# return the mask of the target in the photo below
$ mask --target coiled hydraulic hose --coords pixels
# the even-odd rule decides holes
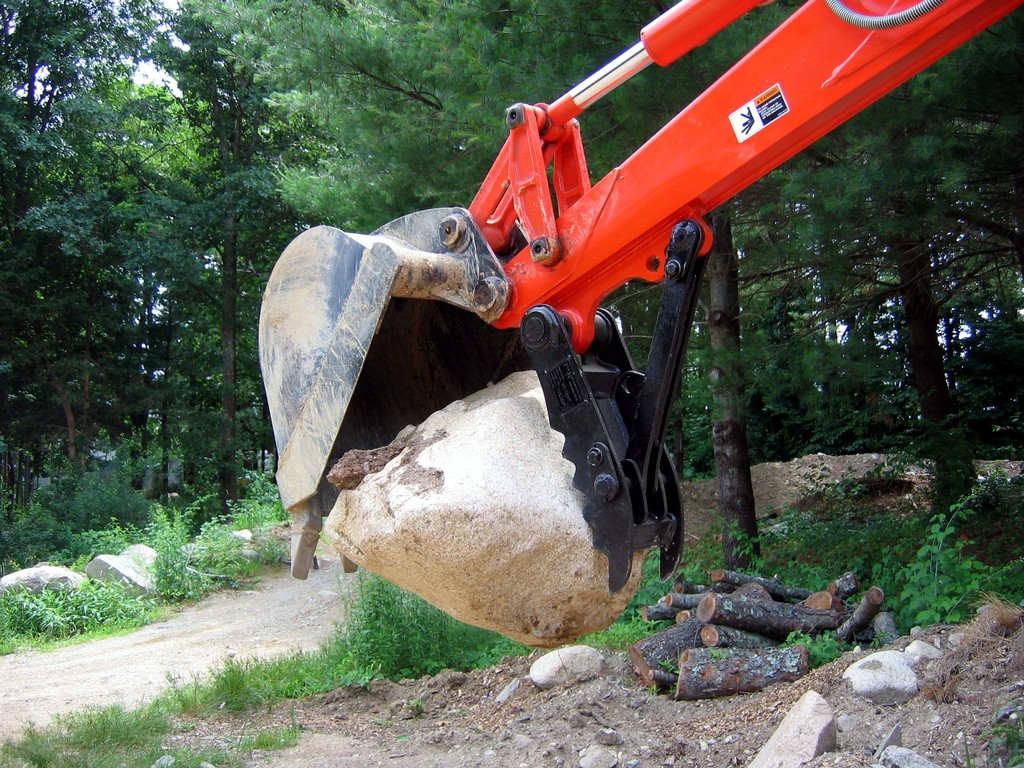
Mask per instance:
[[[880,30],[891,29],[920,19],[940,6],[946,0],[924,0],[909,8],[898,13],[876,16],[871,16],[855,12],[843,4],[842,0],[826,0],[828,7],[844,22],[857,27],[870,30]]]

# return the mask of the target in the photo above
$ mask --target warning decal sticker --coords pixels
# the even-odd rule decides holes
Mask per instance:
[[[766,126],[789,112],[789,106],[782,92],[780,85],[776,84],[728,116],[737,139],[741,143],[758,133]]]

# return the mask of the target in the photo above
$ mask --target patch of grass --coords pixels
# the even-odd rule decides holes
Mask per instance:
[[[5,742],[0,748],[0,768],[149,768],[163,755],[174,756],[176,768],[194,768],[204,761],[211,761],[218,765],[237,763],[237,759],[226,757],[223,753],[197,752],[190,750],[166,750],[163,743],[175,727],[164,710],[159,705],[150,705],[134,710],[115,705],[109,707],[88,709],[59,718],[49,728],[29,728],[20,739]]]

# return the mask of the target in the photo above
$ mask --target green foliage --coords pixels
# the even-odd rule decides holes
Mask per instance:
[[[793,632],[785,640],[782,647],[788,647],[794,645],[803,645],[807,650],[810,669],[815,669],[838,658],[848,650],[852,650],[854,646],[838,641],[834,633],[825,632],[813,637],[801,632]]]
[[[139,595],[133,590],[119,583],[88,580],[79,589],[49,590],[36,594],[17,591],[0,595],[0,633],[10,638],[21,637],[36,639],[57,640],[97,630],[129,629],[147,624],[155,604],[153,600]]]
[[[981,736],[988,742],[986,765],[1006,766],[1006,768],[1019,768],[1024,765],[1024,708],[1019,701],[1006,706],[1007,716],[993,727],[985,731]],[[969,752],[965,750],[968,766],[972,765]]]
[[[942,622],[957,623],[966,617],[971,609],[970,599],[982,585],[984,578],[989,571],[983,563],[965,551],[969,541],[956,536],[957,526],[974,514],[960,503],[950,507],[949,514],[936,514],[930,520],[925,542],[918,550],[914,560],[897,575],[904,586],[898,600],[897,621],[901,626],[926,625]]]
[[[213,588],[210,577],[193,567],[194,560],[193,549],[190,545],[191,533],[191,513],[187,510],[174,510],[158,507],[154,511],[147,529],[148,543],[157,551],[157,558],[153,567],[156,590],[161,599],[167,601],[197,600]]]
[[[446,668],[467,669],[496,663],[502,656],[525,652],[523,646],[484,630],[464,625],[415,596],[373,575],[361,577],[357,599],[349,609],[343,633],[344,649],[339,671],[341,679],[348,683],[365,684],[377,677],[392,679],[413,678],[436,673]]]

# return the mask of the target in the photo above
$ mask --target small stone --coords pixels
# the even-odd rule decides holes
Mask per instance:
[[[615,753],[599,745],[591,745],[584,750],[580,757],[579,768],[615,768],[618,764],[618,758]]]
[[[575,645],[552,651],[538,658],[530,667],[529,678],[538,687],[545,690],[587,674],[599,674],[605,671],[606,665],[604,658],[595,648],[583,645]]]
[[[890,746],[884,750],[881,756],[881,765],[885,768],[940,768],[936,764],[926,759],[909,749],[898,746]]]
[[[622,744],[624,740],[621,734],[616,730],[609,728],[604,728],[599,730],[596,736],[598,743],[607,746],[613,746]]]
[[[152,768],[172,768],[176,763],[176,759],[170,755],[165,755],[154,761]]]
[[[901,726],[897,723],[882,740],[873,755],[873,759],[878,760],[886,749],[890,746],[902,746],[902,735]]]
[[[836,719],[837,727],[840,732],[848,732],[852,731],[856,728],[857,724],[856,718],[848,714],[841,714]]]
[[[511,746],[518,750],[523,751],[531,749],[534,745],[534,740],[526,735],[518,734],[511,739]]]
[[[505,686],[495,699],[495,703],[502,704],[509,700],[519,689],[521,682],[520,678],[516,678]]]
[[[915,666],[923,661],[941,658],[943,654],[939,649],[932,645],[921,640],[914,640],[905,648],[904,653],[910,662],[911,666]]]

